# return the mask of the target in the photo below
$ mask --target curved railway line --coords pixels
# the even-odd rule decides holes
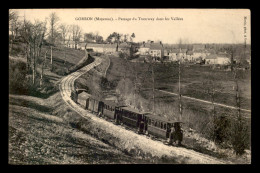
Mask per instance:
[[[71,74],[61,79],[59,86],[60,92],[63,99],[68,106],[76,112],[83,118],[96,120],[100,122],[102,121],[112,124],[108,126],[113,125],[113,124],[104,120],[99,118],[93,114],[77,105],[70,97],[71,91],[75,90],[74,89],[74,81],[82,75],[101,63],[102,59],[98,57],[94,57],[95,61],[90,64]],[[146,136],[142,136],[138,135],[138,139],[142,138],[141,141],[149,140],[149,144],[155,145],[155,149],[159,150],[157,145],[161,145],[160,147],[164,152],[168,152],[171,156],[177,155],[188,158],[192,160],[196,163],[203,164],[233,164],[230,162],[223,161],[218,159],[189,149],[172,146],[169,146],[165,145],[159,141],[155,141],[150,139]],[[130,132],[126,130],[125,129],[125,133],[131,133],[135,134],[134,132]],[[120,131],[124,129],[115,125],[114,126],[117,128],[121,128]],[[131,138],[128,139],[131,140]]]

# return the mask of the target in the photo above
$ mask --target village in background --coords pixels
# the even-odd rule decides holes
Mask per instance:
[[[125,54],[134,62],[148,62],[150,57],[153,61],[162,62],[176,62],[180,60],[184,63],[206,65],[216,65],[221,66],[227,70],[231,70],[230,69],[231,60],[234,63],[241,63],[245,69],[250,68],[251,62],[251,51],[250,45],[238,44],[202,44],[198,43],[192,44],[187,44],[180,39],[178,43],[174,44],[164,44],[160,41],[156,42],[149,40],[137,43],[132,41],[135,36],[134,32],[128,40],[129,34],[125,35],[114,32],[104,42],[102,37],[93,33],[88,33],[84,35],[84,41],[83,39],[78,43],[72,40],[66,40],[64,44],[61,44],[61,46],[65,46],[71,48],[83,50],[87,49],[87,51],[91,52],[106,53],[110,53],[121,52]],[[114,40],[110,39],[114,37]]]

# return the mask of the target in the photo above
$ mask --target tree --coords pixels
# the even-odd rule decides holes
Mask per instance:
[[[135,37],[135,33],[132,33],[130,39],[131,42],[133,42],[133,40]]]
[[[59,28],[62,40],[62,41],[65,46],[66,39],[68,35],[69,31],[69,26],[63,23],[63,24],[60,25]]]
[[[80,26],[76,25],[72,25],[71,28],[72,36],[72,40],[73,40],[75,45],[74,48],[77,49],[77,46],[80,40],[81,36],[81,31],[82,33]]]
[[[58,34],[57,33],[56,27],[59,20],[60,20],[56,13],[54,12],[50,14],[48,19],[50,24],[50,40],[51,44],[55,44],[56,38]]]
[[[227,137],[227,133],[223,133],[226,131],[226,123],[224,123],[226,119],[223,117],[217,117],[215,103],[216,93],[222,91],[223,87],[218,83],[216,78],[212,74],[214,73],[213,69],[210,74],[205,77],[205,81],[203,81],[203,87],[205,94],[206,94],[210,97],[212,108],[211,115],[212,119],[211,126],[212,124],[211,131],[211,137],[213,140],[215,142],[219,144],[223,142]]]
[[[117,44],[116,51],[118,51],[118,46],[120,42],[120,39],[122,36],[123,35],[116,32],[114,32],[108,36],[106,40],[108,43],[116,43]]]
[[[241,96],[242,92],[239,86],[239,79],[243,77],[243,76],[242,72],[241,74],[238,68],[239,66],[238,64],[234,64],[233,67],[233,77],[235,85],[235,97],[237,110],[237,114],[235,120],[234,119],[231,133],[232,131],[232,135],[231,141],[233,148],[238,156],[244,153],[244,151],[248,145],[249,143],[248,127],[246,124],[245,120],[243,120],[241,112],[241,104],[243,101]]]
[[[86,42],[90,42],[90,43],[94,41],[95,40],[95,36],[93,32],[89,32],[91,33],[85,33],[84,36],[84,41]]]
[[[104,41],[102,36],[98,35],[97,34],[95,39],[97,44],[98,43],[103,43]]]
[[[128,42],[128,40],[129,34],[124,34],[124,37],[123,42]]]
[[[88,33],[85,33],[84,36],[84,41],[87,42],[91,42],[89,43],[94,42],[99,43],[103,43],[103,40],[104,42],[102,35],[101,37],[97,31],[95,34],[92,32]]]
[[[43,40],[45,36],[46,32],[46,20],[45,22],[35,21],[34,23],[24,20],[23,29],[22,31],[21,29],[21,35],[23,39],[27,46],[26,50],[27,58],[28,68],[32,70],[32,83],[35,84],[36,72],[36,60],[40,57],[42,44],[43,44]]]
[[[9,31],[11,32],[10,43],[11,43],[10,50],[10,54],[12,51],[13,47],[13,43],[16,38],[20,24],[22,24],[18,21],[19,15],[18,17],[18,13],[17,11],[9,10]]]

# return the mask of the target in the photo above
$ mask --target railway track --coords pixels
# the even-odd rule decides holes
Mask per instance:
[[[108,122],[99,118],[92,114],[88,111],[85,110],[75,103],[70,97],[71,91],[75,90],[74,85],[74,83],[76,79],[93,68],[101,63],[102,61],[103,60],[98,57],[93,57],[95,58],[94,62],[67,76],[62,79],[59,85],[60,92],[63,99],[68,106],[76,112],[82,117],[88,119],[92,118],[91,119],[95,120]],[[138,135],[138,138],[142,138],[142,140],[150,140],[149,142],[153,143],[156,145],[162,145],[162,147],[166,149],[172,155],[176,155],[176,153],[181,156],[185,155],[185,157],[195,160],[194,162],[202,164],[223,164],[232,163],[230,162],[226,162],[215,158],[189,149],[171,146],[167,146],[163,144],[163,143],[159,141],[155,141],[151,139],[147,138],[147,136],[142,136]],[[114,126],[117,128],[121,128],[122,131],[122,127]],[[124,132],[127,133],[131,133],[128,131]]]

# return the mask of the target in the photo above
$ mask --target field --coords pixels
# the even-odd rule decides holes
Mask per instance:
[[[181,91],[182,95],[204,100],[211,101],[212,97],[207,93],[208,89],[213,88],[215,89],[214,102],[224,104],[235,107],[236,105],[236,99],[235,95],[236,93],[233,89],[235,83],[231,72],[218,69],[213,69],[208,66],[193,65],[189,66],[181,65]],[[127,62],[124,60],[111,56],[111,65],[108,71],[107,76],[108,81],[119,84],[113,89],[122,91],[129,88],[124,88],[126,85],[131,86],[130,89],[133,94],[134,92],[134,86],[136,82],[136,88],[135,93],[139,95],[146,100],[152,101],[152,87],[153,87],[151,66],[147,63],[139,63]],[[156,63],[154,66],[154,75],[155,81],[154,85],[155,89],[155,101],[158,105],[161,102],[172,104],[174,107],[178,108],[178,96],[169,95],[158,91],[158,89],[176,93],[178,94],[178,64],[170,63]],[[241,92],[241,108],[250,109],[251,105],[251,77],[249,71],[242,71],[239,81],[239,85]],[[209,113],[211,111],[212,105],[193,101],[185,99],[183,99],[183,109],[191,109]],[[233,111],[227,108],[219,107],[215,108],[223,114],[233,112]],[[143,109],[151,110],[151,104],[148,107]],[[122,81],[125,73],[126,80]],[[129,82],[126,84],[123,82]]]
[[[152,72],[150,64],[146,63],[137,63],[126,61],[115,56],[110,56],[111,63],[106,76],[107,80],[114,86],[107,89],[107,91],[115,94],[119,101],[124,101],[125,104],[131,107],[148,112],[153,112],[153,94],[152,90],[153,86],[152,77]],[[213,69],[208,66],[203,66],[195,65],[189,66],[181,65],[181,91],[183,95],[205,100],[211,101],[211,97],[207,93],[207,88],[214,86],[216,91],[214,101],[231,106],[235,106],[235,92],[233,89],[234,84],[233,77],[230,71],[226,71],[218,69]],[[189,128],[193,129],[199,137],[194,137],[194,135],[189,135],[192,137],[184,139],[184,143],[194,149],[199,151],[208,153],[212,152],[212,148],[210,149],[210,145],[211,131],[213,119],[212,112],[212,104],[208,104],[187,99],[182,99],[182,104],[183,108],[182,119],[185,123],[183,127],[186,133],[189,134]],[[165,116],[176,121],[179,117],[179,101],[178,96],[174,96],[157,91],[159,90],[157,89],[178,93],[178,64],[170,63],[158,63],[154,64],[155,83],[155,108],[154,112],[161,116]],[[239,82],[239,86],[241,90],[241,108],[250,109],[251,105],[251,87],[250,82],[251,80],[250,71],[241,71]],[[217,117],[226,116],[232,124],[234,119],[237,115],[237,111],[227,108],[216,106],[215,109]],[[247,140],[250,144],[250,137],[251,115],[248,113],[242,112],[242,117],[248,117],[250,118],[244,121],[249,131],[246,132]],[[225,144],[224,147],[231,148],[230,144]],[[220,152],[214,152],[210,154],[216,155]],[[231,125],[227,127],[231,129]]]

